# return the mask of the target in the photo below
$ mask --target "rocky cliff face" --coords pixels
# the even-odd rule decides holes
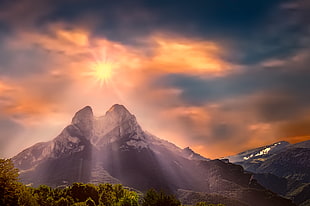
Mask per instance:
[[[24,170],[33,169],[39,164],[43,161],[60,158],[62,158],[91,149],[89,141],[92,136],[93,126],[93,114],[91,109],[89,106],[82,109],[76,113],[72,120],[72,123],[63,129],[63,130],[54,140],[47,142],[37,144],[23,151],[13,158],[15,164],[23,173]]]
[[[93,114],[91,107],[87,106],[85,107],[76,113],[72,120],[72,125],[77,129],[79,133],[78,135],[82,136],[87,139],[88,139],[92,138],[93,126],[94,117]]]

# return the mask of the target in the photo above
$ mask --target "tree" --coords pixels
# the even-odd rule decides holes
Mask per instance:
[[[116,199],[117,203],[124,195],[124,191],[125,191],[122,185],[120,184],[116,184],[113,186],[113,190],[115,194]]]
[[[67,198],[63,197],[62,196],[59,200],[55,201],[55,205],[58,206],[70,206],[71,205],[69,200]]]
[[[18,201],[18,205],[27,206],[39,206],[39,205],[34,197],[33,198],[32,192],[33,188],[29,188],[24,185],[22,185],[19,187],[18,194],[19,194]]]
[[[39,187],[34,190],[34,197],[39,204],[39,205],[52,206],[54,202],[53,196],[53,189],[51,187],[44,185],[40,185]]]
[[[170,206],[180,206],[181,204],[181,203],[175,196],[166,194],[163,192],[157,192],[156,190],[152,189],[151,189],[147,191],[143,198],[143,201],[142,206],[157,206],[161,205]]]
[[[90,184],[76,183],[72,183],[74,184],[70,187],[69,192],[70,196],[74,199],[75,202],[85,202],[89,197],[93,200],[94,200],[97,205],[99,202],[99,196],[97,188],[94,185]]]
[[[99,205],[110,206],[114,206],[117,201],[116,194],[112,185],[112,184],[107,183],[105,184],[99,184]]]
[[[18,192],[17,190],[20,185],[21,184],[17,181],[18,179],[18,169],[15,168],[13,163],[12,163],[11,159],[0,159],[0,205],[6,206],[7,205],[17,205],[18,203]]]
[[[87,206],[96,206],[96,204],[94,200],[91,200],[93,199],[89,197],[85,202]]]
[[[220,204],[209,204],[205,202],[198,202],[198,204],[197,202],[195,206],[224,206],[226,205]]]
[[[139,204],[139,197],[137,193],[133,191],[125,190],[124,189],[123,195],[119,200],[119,205],[124,206],[138,206]]]

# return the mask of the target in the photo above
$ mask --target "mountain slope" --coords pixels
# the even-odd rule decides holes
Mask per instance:
[[[310,140],[306,141],[295,144],[290,144],[286,142],[280,142],[270,145],[246,151],[233,156],[226,157],[230,162],[242,165],[246,170],[256,173],[270,173],[276,175],[280,177],[289,178],[299,181],[304,182],[309,182],[310,178],[309,174],[310,168],[309,157],[310,159]]]
[[[266,146],[246,151],[233,156],[227,157],[230,161],[243,166],[245,170],[255,173],[254,178],[256,178],[260,184],[271,190],[294,200],[295,203],[301,204],[310,199],[310,193],[309,189],[310,179],[310,165],[309,161],[310,157],[310,140],[294,144],[290,144],[286,142],[279,142]]]
[[[76,113],[76,114],[72,120],[73,123],[64,128],[62,132],[53,140],[45,143],[39,143],[23,151],[12,159],[15,165],[20,171],[20,175],[21,179],[28,183],[36,185],[43,184],[47,184],[52,186],[56,186],[77,181],[82,181],[86,182],[90,180],[92,153],[93,147],[89,141],[92,129],[88,122],[92,120],[92,111],[90,107],[86,107]]]
[[[280,141],[273,144],[257,148],[245,151],[240,153],[236,155],[225,157],[230,160],[229,161],[234,163],[237,162],[244,162],[249,161],[249,162],[253,160],[259,161],[263,161],[263,160],[271,155],[276,153],[282,149],[288,147],[286,146],[290,145],[289,143],[284,141]]]
[[[135,117],[124,106],[116,104],[108,110],[104,116],[94,117],[91,107],[86,107],[77,112],[68,126],[52,141],[37,144],[25,150],[13,158],[14,163],[21,171],[21,178],[24,183],[36,185],[43,184],[54,186],[66,184],[71,184],[76,181],[97,183],[101,182],[120,183],[133,188],[144,191],[150,188],[160,189],[171,193],[176,193],[178,189],[209,193],[216,193],[251,205],[253,201],[265,205],[273,205],[277,202],[282,205],[293,205],[290,201],[279,197],[274,193],[268,192],[254,180],[251,173],[246,172],[240,166],[218,160],[209,160],[196,153],[189,148],[182,149],[167,141],[160,139],[153,135],[142,130]]]

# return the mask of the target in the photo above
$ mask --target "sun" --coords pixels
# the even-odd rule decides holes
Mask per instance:
[[[105,62],[96,62],[91,65],[91,70],[90,74],[95,78],[98,83],[99,81],[100,86],[104,85],[102,84],[107,84],[110,79],[111,79],[112,75],[112,70],[113,66],[112,62],[107,62],[107,61]]]
[[[98,82],[100,87],[104,86],[102,85],[106,85],[110,82],[113,75],[113,70],[115,66],[115,65],[112,61],[108,59],[106,53],[105,53],[100,57],[102,58],[95,58],[95,61],[89,63],[89,68],[90,68],[89,72],[86,72],[86,75],[92,77],[97,82]]]

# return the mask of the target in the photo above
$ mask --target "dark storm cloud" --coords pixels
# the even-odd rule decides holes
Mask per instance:
[[[290,94],[278,94],[277,92],[273,92],[275,93],[267,94],[254,102],[253,103],[253,107],[256,111],[257,115],[261,121],[266,122],[271,122],[292,119],[297,117],[301,115],[302,111],[306,108],[303,108],[310,102],[303,102],[294,95]]]
[[[23,27],[31,25],[37,28],[44,28],[46,24],[53,22],[65,22],[69,25],[81,24],[85,27],[89,27],[93,35],[104,36],[110,39],[129,44],[138,42],[143,37],[159,31],[178,33],[184,36],[206,39],[213,41],[220,42],[231,49],[233,53],[223,57],[230,61],[245,64],[253,64],[271,58],[283,58],[290,55],[303,46],[300,37],[305,35],[305,17],[309,7],[300,8],[296,6],[294,9],[280,7],[291,2],[282,0],[260,1],[249,1],[245,0],[229,1],[198,0],[194,2],[183,0],[172,0],[166,1],[162,0],[104,1],[67,0],[63,1],[48,1],[43,3],[36,0],[25,0],[15,4],[9,1],[2,7],[2,24],[7,22],[6,26],[14,26]]]
[[[303,72],[285,71],[269,69],[254,69],[254,68],[240,74],[235,74],[222,77],[212,78],[209,79],[197,76],[193,76],[178,74],[174,74],[168,75],[160,79],[157,83],[160,85],[172,87],[181,89],[184,100],[192,104],[203,104],[209,101],[217,101],[229,98],[253,94],[254,92],[274,90],[283,91],[288,91],[300,93],[304,93],[304,95],[309,96],[306,91],[302,91],[301,88],[305,87],[310,80],[310,72]]]
[[[244,64],[255,64],[267,59],[278,58],[285,58],[293,54],[304,46],[301,37],[308,35],[308,31],[305,25],[305,14],[309,12],[309,8],[302,5],[303,1],[298,1],[299,7],[291,8],[284,8],[280,5],[289,4],[291,1],[276,0],[268,1],[249,1],[245,0],[233,1],[222,1],[200,0],[191,3],[185,0],[177,1],[173,0],[167,1],[159,0],[137,0],[135,1],[73,1],[63,1],[54,7],[53,11],[41,21],[56,21],[56,20],[72,22],[80,21],[83,16],[91,15],[96,24],[93,30],[93,35],[103,35],[113,40],[120,41],[124,43],[134,43],[143,36],[159,31],[168,31],[181,34],[185,36],[207,39],[213,41],[219,42],[230,47],[233,53],[237,53],[237,55],[231,55],[224,57],[231,61]]]
[[[170,87],[179,89],[182,91],[181,96],[182,100],[188,105],[201,105],[215,103],[231,99],[240,99],[260,93],[262,95],[251,104],[258,113],[266,121],[275,121],[299,115],[304,108],[307,108],[310,102],[310,96],[307,90],[310,79],[310,72],[306,70],[299,71],[301,70],[298,68],[292,68],[291,70],[279,69],[257,69],[253,68],[245,71],[245,72],[227,76],[207,79],[195,76],[183,75],[169,75],[164,77],[157,82],[157,86]],[[230,106],[222,109],[239,109]]]

